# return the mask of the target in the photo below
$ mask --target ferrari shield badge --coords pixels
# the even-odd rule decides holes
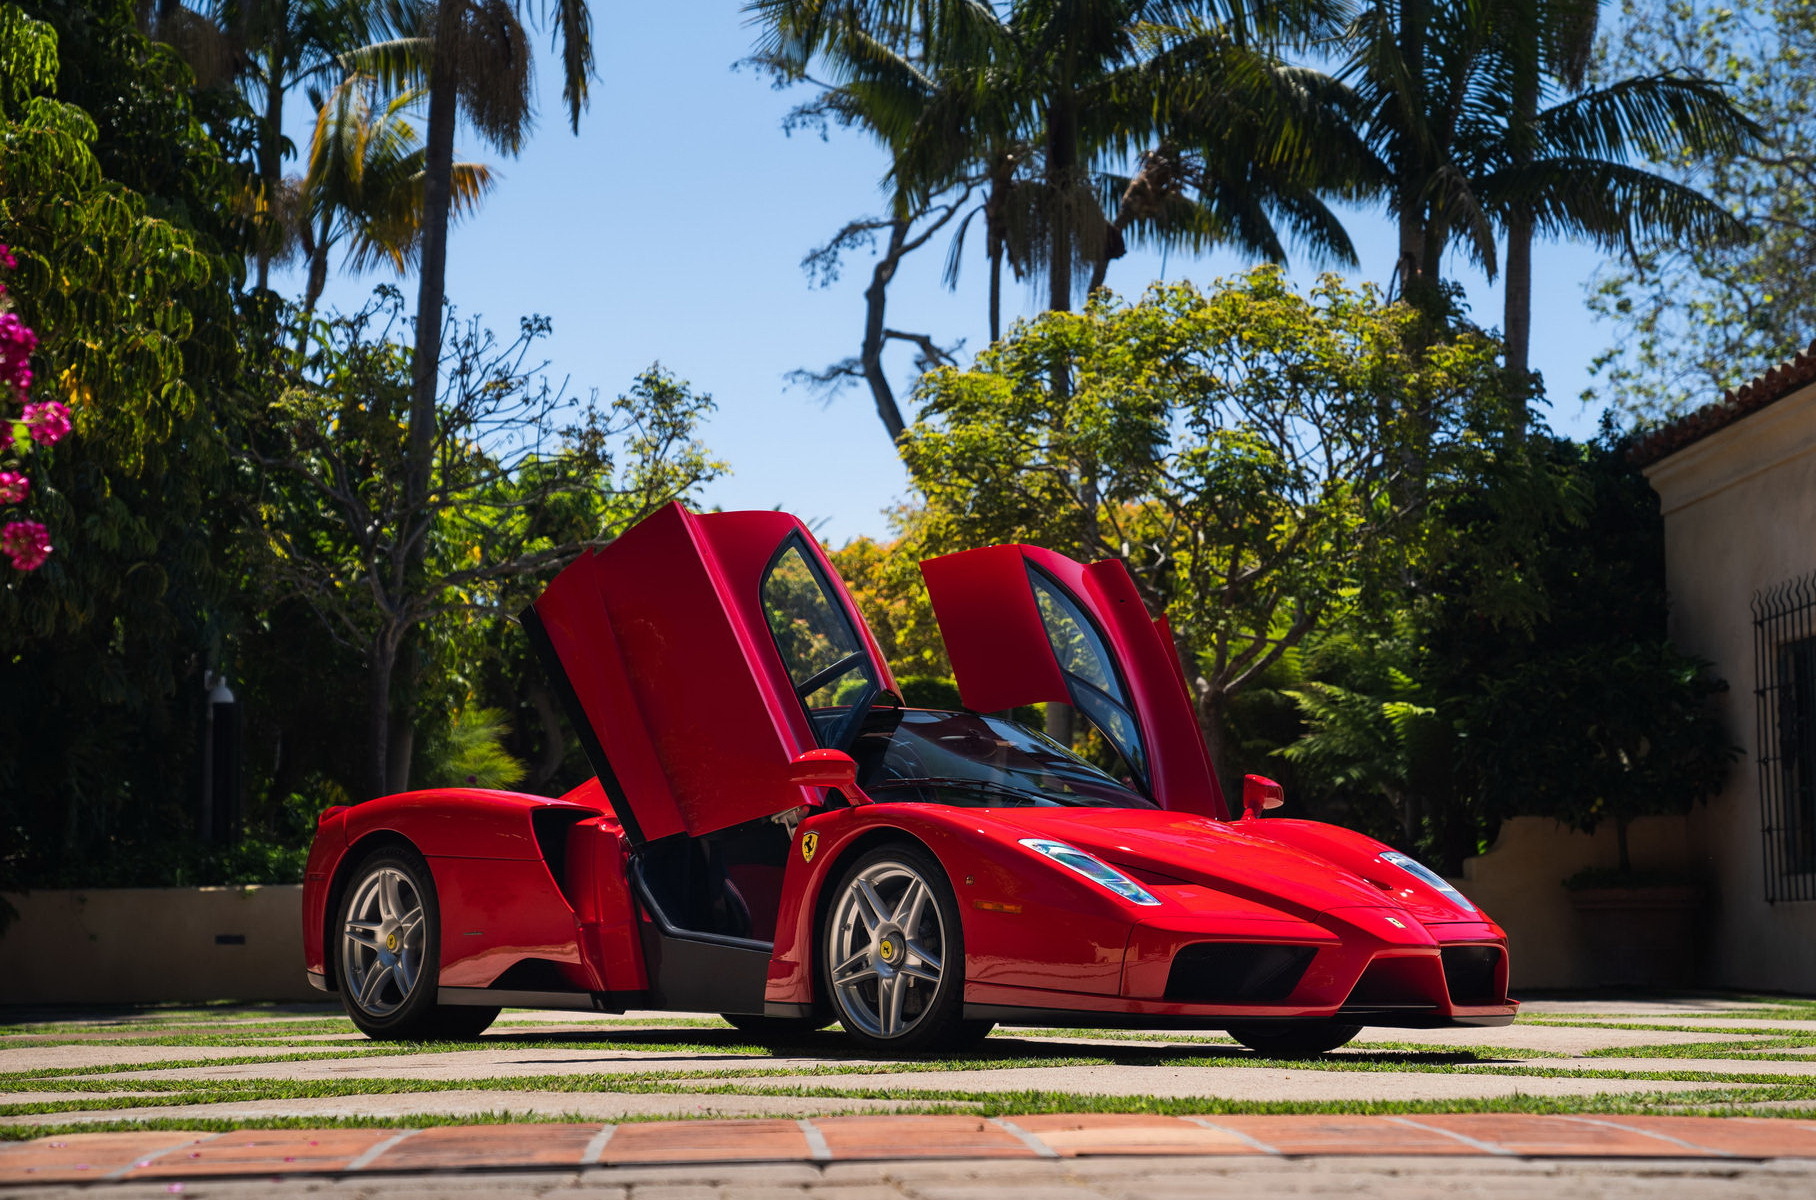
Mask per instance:
[[[804,862],[811,863],[817,850],[818,836],[817,832],[810,831],[802,833],[800,845],[801,853]]]

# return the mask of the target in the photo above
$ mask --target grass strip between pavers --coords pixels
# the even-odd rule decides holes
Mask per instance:
[[[1749,1091],[1715,1089],[1700,1093],[1645,1093],[1558,1097],[1519,1095],[1481,1099],[1378,1101],[1249,1101],[1211,1097],[1166,1099],[1149,1096],[1107,1096],[1058,1092],[956,1093],[944,1096],[908,1095],[887,1111],[899,1114],[965,1114],[983,1117],[1043,1114],[1254,1115],[1433,1115],[1451,1113],[1517,1113],[1541,1115],[1675,1115],[1809,1120],[1816,1116],[1816,1106],[1767,1110],[1752,1109],[1758,1098]],[[712,1111],[629,1115],[607,1122],[575,1112],[554,1115],[501,1110],[480,1114],[409,1114],[379,1117],[280,1117],[258,1118],[175,1117],[33,1125],[0,1124],[0,1141],[19,1141],[82,1132],[161,1130],[211,1132],[269,1129],[411,1128],[502,1123],[626,1124],[659,1121],[725,1119]],[[821,1096],[808,1089],[727,1089],[706,1094],[851,1099],[847,1094]],[[822,1110],[807,1109],[795,1115],[812,1118],[850,1115],[849,1106]],[[886,1094],[864,1098],[896,1101]]]
[[[822,1085],[778,1085],[782,1079],[820,1079],[884,1073],[936,1073],[952,1069],[935,1065],[903,1064],[882,1071],[870,1066],[844,1066],[797,1070],[717,1072],[703,1081],[701,1072],[650,1072],[546,1076],[510,1076],[453,1080],[390,1079],[378,1080],[133,1080],[126,1089],[101,1080],[53,1080],[40,1083],[36,1090],[63,1092],[79,1099],[0,1105],[0,1117],[169,1106],[472,1091],[516,1091],[699,1095],[732,1094],[844,1099],[849,1100],[976,1101],[979,1096],[1023,1093],[944,1092],[936,1088],[839,1088]],[[1721,1084],[1720,1095],[1746,1098],[1748,1103],[1816,1100],[1816,1080],[1788,1080],[1782,1075],[1721,1074],[1708,1072],[1628,1072],[1558,1068],[1512,1067],[1483,1073],[1499,1078],[1571,1078],[1620,1082],[1680,1082]],[[1267,1064],[1279,1069],[1293,1068],[1300,1060],[1272,1060]],[[756,1081],[778,1081],[776,1086],[757,1086]]]

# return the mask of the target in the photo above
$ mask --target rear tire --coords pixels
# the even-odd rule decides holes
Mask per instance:
[[[965,961],[963,932],[959,908],[943,869],[932,855],[913,843],[891,843],[864,854],[847,867],[830,893],[831,901],[821,924],[816,960],[821,990],[848,1034],[868,1050],[894,1056],[953,1050],[974,1044],[989,1032],[992,1023],[963,1019]]]
[[[425,859],[411,847],[392,845],[373,850],[356,865],[336,907],[335,975],[342,1003],[354,1025],[374,1040],[462,1040],[475,1037],[493,1022],[500,1010],[494,1007],[440,1006],[436,1002],[440,956],[440,916],[432,875]]]
[[[1232,1026],[1226,1031],[1241,1044],[1259,1053],[1276,1058],[1312,1057],[1344,1046],[1358,1035],[1362,1027],[1330,1021],[1311,1021],[1307,1022],[1250,1024]]]

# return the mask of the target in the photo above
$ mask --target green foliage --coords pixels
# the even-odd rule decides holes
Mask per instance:
[[[172,53],[141,38],[126,4],[43,6],[49,25],[29,20],[18,5],[0,4],[0,236],[20,260],[11,282],[22,316],[43,338],[36,359],[39,394],[68,402],[80,434],[53,454],[34,495],[35,510],[53,529],[59,553],[39,572],[0,584],[0,729],[0,884],[40,882],[135,870],[146,846],[187,829],[184,801],[197,787],[201,675],[217,622],[226,527],[234,508],[222,429],[235,421],[240,323],[235,308],[236,255],[223,237],[233,181],[220,150],[191,103],[188,72]]]
[[[1622,35],[1603,52],[1605,72],[1693,71],[1725,87],[1743,110],[1765,130],[1760,144],[1698,164],[1666,152],[1654,156],[1660,167],[1677,178],[1696,181],[1720,204],[1748,224],[1754,236],[1737,246],[1667,236],[1640,241],[1631,259],[1609,267],[1595,283],[1590,308],[1617,324],[1617,342],[1594,366],[1603,381],[1592,393],[1629,420],[1656,421],[1717,400],[1723,392],[1802,349],[1816,329],[1816,294],[1808,284],[1816,256],[1816,9],[1801,0],[1739,0],[1716,6],[1685,0],[1624,0]]]
[[[922,420],[906,435],[902,452],[926,501],[917,540],[936,551],[1000,541],[1028,541],[1082,558],[1123,557],[1151,608],[1168,613],[1207,733],[1221,752],[1226,702],[1258,681],[1314,629],[1387,609],[1430,536],[1426,514],[1474,486],[1505,444],[1513,411],[1494,340],[1463,326],[1429,337],[1421,314],[1326,276],[1308,295],[1294,291],[1276,268],[1262,268],[1203,293],[1189,285],[1155,286],[1137,303],[1123,305],[1100,293],[1082,314],[1050,313],[1017,327],[967,371],[940,368],[924,379]]]
[[[1621,830],[1636,816],[1680,812],[1721,788],[1733,750],[1708,698],[1725,686],[1666,640],[1661,525],[1654,493],[1610,441],[1590,446],[1536,437],[1521,471],[1504,471],[1480,491],[1446,507],[1446,536],[1430,561],[1416,600],[1388,627],[1316,637],[1305,655],[1305,679],[1286,691],[1298,704],[1305,731],[1280,752],[1301,774],[1319,807],[1379,836],[1394,837],[1453,871],[1510,815],[1541,815],[1588,831],[1609,819]],[[1533,508],[1531,494],[1572,496],[1570,504],[1541,504],[1535,521],[1508,522],[1503,513]]]
[[[510,731],[504,710],[488,707],[466,707],[455,713],[424,745],[415,773],[416,783],[426,787],[470,787],[507,789],[521,782],[527,774],[526,766],[508,753],[503,744]]]
[[[925,679],[930,687],[940,679],[950,688],[951,669],[918,565],[917,540],[912,532],[885,543],[861,536],[839,548],[828,550],[828,555],[878,641],[881,651],[906,690],[908,678]],[[895,515],[911,527],[916,514],[906,510]]]
[[[693,436],[712,403],[656,365],[610,404],[577,403],[547,381],[529,355],[550,329],[545,318],[526,318],[514,339],[502,340],[474,321],[452,328],[428,493],[412,496],[408,476],[413,377],[400,291],[382,286],[361,312],[309,324],[309,349],[281,380],[245,462],[259,474],[258,544],[249,554],[257,585],[270,602],[313,614],[310,642],[326,635],[352,653],[338,655],[343,694],[352,682],[365,714],[346,741],[318,761],[354,796],[409,786],[409,739],[419,713],[517,705],[518,692],[496,701],[473,701],[481,664],[501,651],[491,628],[535,598],[542,584],[584,547],[610,540],[620,530],[722,470]],[[455,734],[430,722],[420,732],[433,745]],[[403,569],[409,555],[421,554],[427,569],[418,577]],[[421,550],[411,550],[412,529],[426,529]],[[309,728],[319,719],[301,711],[292,718]],[[401,653],[411,636],[418,638],[415,654]],[[503,775],[499,761],[486,768],[487,777]]]

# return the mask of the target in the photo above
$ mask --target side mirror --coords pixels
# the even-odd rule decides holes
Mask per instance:
[[[1242,798],[1244,810],[1243,820],[1259,818],[1263,811],[1284,805],[1283,787],[1274,780],[1251,774],[1244,777]]]
[[[857,792],[856,779],[856,763],[849,754],[839,750],[822,748],[804,752],[792,760],[788,775],[788,781],[801,786],[838,789],[851,799]]]

